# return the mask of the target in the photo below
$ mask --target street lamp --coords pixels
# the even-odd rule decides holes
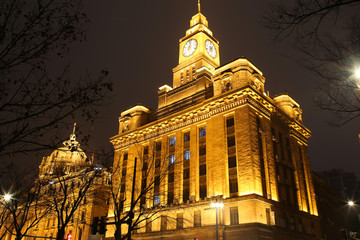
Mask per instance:
[[[360,67],[358,67],[355,71],[355,76],[358,78],[360,78]]]
[[[218,240],[219,239],[218,234],[218,209],[219,209],[223,208],[224,204],[223,203],[220,199],[216,199],[215,201],[211,203],[211,207],[214,208],[215,208],[216,214],[216,240]]]
[[[6,193],[3,197],[3,199],[7,202],[11,200],[12,199],[12,195],[8,193]]]
[[[349,202],[348,200],[348,205],[350,206],[354,206],[355,203],[354,202],[350,200]]]

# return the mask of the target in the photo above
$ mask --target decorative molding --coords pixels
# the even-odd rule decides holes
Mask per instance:
[[[197,108],[174,117],[170,119],[165,119],[162,121],[141,129],[130,132],[126,135],[120,136],[116,136],[110,141],[114,146],[115,150],[119,149],[147,140],[158,137],[178,129],[184,128],[205,120],[222,113],[233,110],[235,108],[248,104],[258,110],[266,116],[270,117],[273,112],[279,117],[286,122],[291,129],[294,129],[293,134],[298,133],[297,136],[303,135],[302,139],[310,136],[310,133],[302,127],[285,116],[283,116],[284,113],[279,112],[273,104],[258,92],[250,87],[246,88],[213,101],[205,104]]]

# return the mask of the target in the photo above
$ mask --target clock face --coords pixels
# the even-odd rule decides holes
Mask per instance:
[[[197,47],[198,44],[196,39],[192,39],[188,41],[185,45],[183,49],[183,53],[184,57],[188,57],[192,55],[195,51]]]
[[[205,47],[208,54],[213,58],[215,58],[217,56],[217,52],[215,47],[213,43],[209,40],[206,40],[205,43]]]

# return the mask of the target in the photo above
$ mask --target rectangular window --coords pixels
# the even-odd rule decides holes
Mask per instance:
[[[161,142],[156,142],[156,151],[161,151]]]
[[[128,153],[125,153],[124,156],[123,160],[127,160],[128,158]]]
[[[182,229],[183,227],[183,213],[179,213],[177,214],[176,223],[176,228],[178,229]]]
[[[184,150],[184,160],[189,160],[190,158],[190,150],[186,150],[185,152]]]
[[[154,186],[155,185],[156,186],[160,186],[160,176],[155,176]]]
[[[227,127],[231,127],[234,126],[234,118],[233,117],[231,118],[226,119],[226,125]]]
[[[185,202],[186,203],[189,199],[189,188],[183,188],[183,202]]]
[[[176,138],[175,136],[174,136],[170,138],[169,141],[169,146],[175,146]]]
[[[147,145],[144,149],[144,153],[142,154],[147,155],[148,155],[149,149],[149,147]]]
[[[172,153],[169,157],[169,165],[176,163],[175,162],[175,155],[173,154]]]
[[[194,214],[194,227],[200,227],[201,225],[201,210],[197,210],[199,211],[195,211]]]
[[[238,191],[238,185],[236,175],[233,179],[233,177],[229,179],[229,183],[230,193],[237,193]]]
[[[200,169],[199,174],[200,176],[205,175],[206,175],[206,164],[202,164],[204,165],[200,165]]]
[[[204,127],[200,127],[199,130],[199,137],[203,137],[206,136],[206,126],[202,126]]]
[[[230,207],[230,223],[231,225],[235,225],[239,224],[238,208],[239,207]]]
[[[236,160],[236,156],[232,156],[228,158],[228,168],[233,168],[237,166]]]
[[[227,146],[230,147],[235,146],[235,136],[229,136],[231,137],[227,137]]]
[[[168,204],[172,204],[174,200],[174,193],[171,191],[168,192],[168,197],[167,202]]]
[[[184,169],[183,172],[183,179],[189,179],[190,177],[190,169],[188,168],[186,169]]]
[[[200,185],[200,198],[203,199],[207,197],[207,188],[206,184],[202,184],[204,185]]]
[[[190,132],[186,132],[185,134],[184,132],[184,142],[186,142],[190,141]]]
[[[207,155],[206,154],[206,146],[200,146],[199,149],[199,156]]]
[[[158,159],[155,159],[155,168],[161,167],[160,166],[161,162],[160,159],[156,158]]]
[[[159,195],[155,195],[154,198],[154,204],[153,202],[154,206],[158,206],[160,203],[160,196]]]
[[[142,171],[146,171],[148,168],[148,164],[145,160],[143,163]]]
[[[170,183],[174,182],[174,172],[172,172],[168,174],[168,182]]]
[[[121,187],[120,192],[123,193],[125,192],[125,184],[121,184]]]

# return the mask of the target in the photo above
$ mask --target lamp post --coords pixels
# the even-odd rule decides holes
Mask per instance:
[[[215,201],[211,203],[211,207],[214,208],[215,208],[216,214],[216,240],[219,240],[218,233],[218,209],[220,209],[224,206],[223,202],[219,199],[216,199]]]

